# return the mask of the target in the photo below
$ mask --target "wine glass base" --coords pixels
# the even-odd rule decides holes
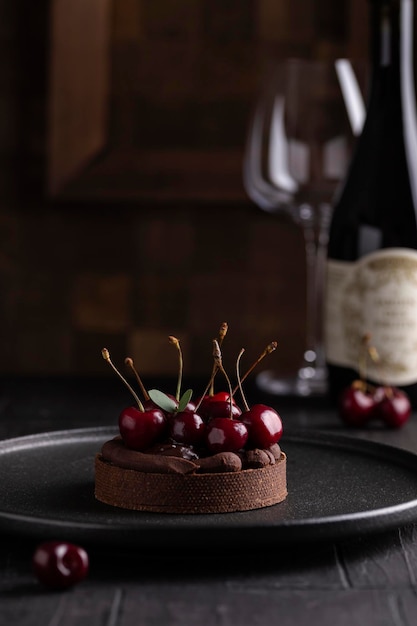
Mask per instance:
[[[317,370],[312,374],[308,368],[301,368],[296,376],[284,378],[277,375],[277,373],[271,370],[267,370],[262,372],[257,376],[256,381],[258,388],[262,391],[271,395],[282,396],[297,396],[301,397],[318,396],[326,396],[328,389],[327,376],[327,372],[322,370]]]

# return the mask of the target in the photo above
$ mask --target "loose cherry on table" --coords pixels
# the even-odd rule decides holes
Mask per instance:
[[[403,391],[394,386],[384,386],[370,387],[363,380],[355,381],[342,392],[339,403],[339,412],[341,417],[345,423],[351,426],[358,427],[365,425],[372,420],[380,420],[387,426],[391,428],[398,428],[404,425],[411,415],[412,409],[408,395]]]
[[[348,424],[354,426],[363,426],[372,419],[381,420],[387,426],[391,428],[400,428],[409,418],[412,411],[410,399],[405,392],[392,385],[385,385],[371,386],[366,381],[365,368],[367,359],[370,358],[374,365],[380,364],[380,357],[376,348],[370,343],[371,335],[366,332],[362,338],[362,353],[360,372],[360,379],[353,381],[349,387],[345,388],[340,397],[339,406],[340,417]]]
[[[50,541],[40,544],[36,549],[32,558],[32,563],[34,572],[38,580],[45,586],[52,589],[65,589],[71,587],[80,582],[87,576],[89,569],[89,558],[87,552],[80,546],[70,543],[62,541]]]
[[[378,387],[375,393],[375,398],[376,404],[375,411],[377,416],[390,428],[399,428],[407,422],[411,414],[412,410],[411,404],[408,395],[403,391],[393,386],[387,386],[383,387]]]
[[[339,399],[339,413],[341,418],[347,425],[357,427],[362,426],[375,417],[375,410],[376,404],[373,391],[361,380],[357,380],[343,390]]]
[[[281,419],[278,413],[272,407],[262,404],[255,404],[248,410],[241,414],[241,419],[248,429],[248,445],[258,448],[267,448],[275,444],[281,439],[283,432],[283,427]]]

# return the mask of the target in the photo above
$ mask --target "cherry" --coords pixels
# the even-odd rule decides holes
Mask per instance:
[[[130,385],[114,365],[111,360],[109,352],[106,348],[102,348],[102,357],[111,367],[129,390],[137,402],[138,408],[130,406],[126,408],[120,413],[118,421],[120,433],[124,442],[127,447],[138,451],[142,451],[154,444],[159,439],[163,437],[167,428],[167,422],[165,414],[159,407],[155,407],[150,398],[149,394],[145,392],[146,409]],[[127,358],[125,362],[136,372],[131,358]]]
[[[209,401],[210,402],[225,401],[229,401],[230,396],[230,392],[222,391],[215,393],[211,395],[205,396]],[[234,398],[232,396],[232,402],[234,402]]]
[[[375,412],[376,402],[373,394],[362,381],[354,381],[351,385],[345,388],[342,392],[339,399],[339,413],[344,422],[348,425],[353,426],[362,426],[375,416]]]
[[[392,386],[387,387],[379,387],[375,395],[377,403],[375,409],[377,416],[382,419],[385,424],[391,428],[400,428],[410,417],[412,410],[410,401],[408,396],[404,391]]]
[[[206,440],[207,446],[211,452],[215,453],[224,452],[234,452],[244,447],[248,438],[248,431],[246,426],[239,420],[233,419],[229,417],[215,417],[210,420],[207,426],[206,433]]]
[[[131,406],[124,409],[119,416],[119,428],[123,441],[127,447],[138,451],[142,451],[151,446],[157,441],[163,438],[167,427],[167,420],[163,411],[158,408],[152,408],[143,411]]]
[[[171,419],[169,425],[170,435],[176,442],[188,445],[199,445],[204,437],[206,427],[204,420],[195,412],[188,410],[176,413]]]
[[[278,413],[272,408],[266,405],[260,404],[256,404],[242,414],[241,419],[248,429],[248,446],[258,448],[266,448],[272,446],[280,440],[283,432],[283,427],[281,419]]]
[[[211,402],[206,413],[206,419],[211,419],[215,417],[228,417],[237,418],[241,416],[242,412],[240,408],[234,403],[230,404],[229,400],[221,401]]]
[[[221,391],[211,395],[206,395],[201,399],[197,402],[197,406],[199,406],[198,411],[201,416],[206,419],[216,415],[219,416],[218,409],[219,411],[220,405],[217,403],[222,403],[224,406],[224,403],[230,403],[230,392]],[[232,396],[232,405],[237,406],[234,399]]]
[[[47,587],[53,589],[63,589],[68,588],[80,582],[87,576],[89,568],[89,558],[87,552],[81,547],[71,543],[59,541],[49,541],[41,544],[37,547],[33,555],[32,560],[33,569],[36,576],[41,583]]]

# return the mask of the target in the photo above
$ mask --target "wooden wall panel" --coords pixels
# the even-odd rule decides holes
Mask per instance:
[[[49,190],[55,198],[89,199],[109,196],[147,201],[150,193],[146,180],[153,179],[148,160],[161,162],[154,175],[163,184],[155,186],[155,200],[181,196],[181,184],[185,198],[190,196],[188,168],[201,163],[199,194],[192,196],[203,201],[213,196],[210,181],[222,179],[219,170],[224,159],[235,164],[229,183],[218,187],[218,199],[231,198],[242,201],[240,170],[246,125],[260,76],[268,64],[283,56],[335,57],[363,50],[363,16],[366,11],[366,3],[355,0],[343,0],[336,4],[328,0],[238,0],[159,0],[91,0],[56,0],[52,4],[52,63],[50,81],[50,111]]]
[[[248,363],[273,339],[280,345],[265,365],[287,373],[296,371],[303,351],[305,328],[305,263],[302,232],[291,220],[265,213],[249,202],[242,185],[242,151],[248,114],[264,67],[277,58],[290,55],[326,57],[346,52],[360,58],[367,50],[366,0],[293,0],[40,0],[30,3],[0,0],[2,59],[0,89],[2,113],[0,191],[4,192],[0,209],[0,281],[3,305],[0,309],[1,373],[111,375],[99,352],[107,345],[119,366],[131,350],[144,374],[176,373],[177,363],[167,336],[176,333],[183,343],[187,373],[207,376],[211,368],[211,339],[224,319],[231,325],[223,355],[231,374],[237,353],[244,345]],[[44,178],[49,179],[49,195],[44,194]]]
[[[48,128],[48,188],[52,195],[57,194],[64,184],[79,172],[105,146],[107,134],[107,121],[109,98],[109,68],[110,0],[55,0],[51,3],[50,86],[48,117],[49,121]]]

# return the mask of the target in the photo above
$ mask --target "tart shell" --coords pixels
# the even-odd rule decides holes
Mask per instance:
[[[103,458],[101,454],[97,454],[95,460],[95,496],[99,501],[112,506],[132,510],[176,514],[202,514],[246,511],[270,506],[283,501],[287,495],[286,466],[286,455],[282,451],[280,458],[272,465],[255,469],[247,469],[235,472],[204,474],[167,474],[143,472],[114,465]]]

